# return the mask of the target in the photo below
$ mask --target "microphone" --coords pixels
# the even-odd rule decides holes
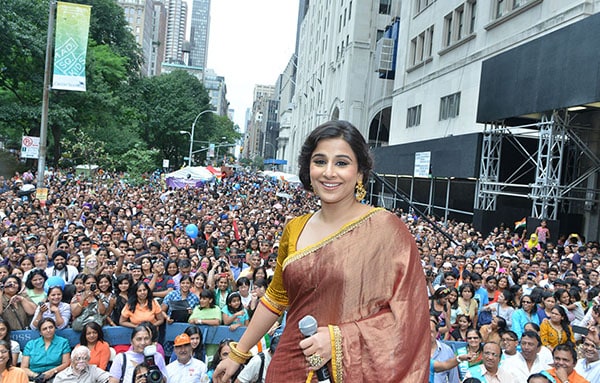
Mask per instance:
[[[305,337],[309,337],[317,333],[317,329],[318,327],[316,319],[310,315],[308,315],[303,318],[298,323],[300,331]],[[326,365],[324,365],[316,371],[318,382],[323,383],[331,383],[329,371]]]

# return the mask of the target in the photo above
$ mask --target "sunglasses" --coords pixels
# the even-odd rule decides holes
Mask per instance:
[[[225,344],[227,344],[234,341],[232,340],[234,339],[228,338],[224,338],[226,339],[221,340],[219,344],[221,346]]]

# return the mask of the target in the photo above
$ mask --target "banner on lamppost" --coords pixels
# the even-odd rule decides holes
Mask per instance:
[[[215,157],[215,144],[211,143],[209,146],[208,150],[207,157],[211,158]]]
[[[91,6],[85,5],[62,2],[58,2],[57,7],[53,80],[52,89],[79,91],[86,91],[86,87],[85,66],[90,17]]]

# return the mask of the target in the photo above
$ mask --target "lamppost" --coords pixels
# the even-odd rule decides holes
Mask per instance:
[[[217,114],[217,112],[213,110],[209,109],[208,109],[199,113],[195,118],[192,124],[191,129],[191,133],[186,131],[180,131],[180,134],[189,134],[190,136],[190,143],[189,152],[188,163],[188,167],[191,167],[192,165],[193,145],[194,139],[195,125],[197,121],[200,116],[206,113],[212,113]]]
[[[277,149],[274,144],[273,144],[269,142],[265,141],[265,145],[271,145],[271,146],[273,149],[273,153],[272,157],[275,158],[276,156]],[[263,153],[263,156],[266,157],[266,153]]]

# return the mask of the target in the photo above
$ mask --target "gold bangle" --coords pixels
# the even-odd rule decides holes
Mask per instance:
[[[245,364],[247,360],[248,360],[252,357],[252,353],[250,352],[242,352],[237,348],[238,342],[230,342],[229,345],[230,349],[229,358],[230,359],[239,364]]]

